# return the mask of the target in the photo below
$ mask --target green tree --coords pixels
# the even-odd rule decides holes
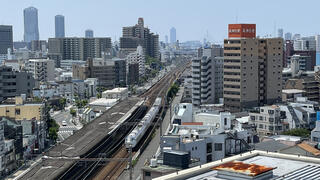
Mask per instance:
[[[65,108],[66,104],[66,98],[61,98],[60,100],[59,98],[59,103],[60,109],[61,109]]]
[[[288,131],[283,132],[284,136],[285,135],[297,136],[306,138],[310,136],[310,131],[308,129],[300,128],[294,128],[296,129],[292,129]]]
[[[51,105],[50,107],[47,103],[45,106],[45,114],[46,128],[47,128],[46,130],[49,137],[48,138],[54,142],[56,142],[56,141],[58,137],[59,126],[56,122],[50,115],[49,110],[50,112]]]
[[[74,118],[76,115],[76,110],[72,108],[70,109],[70,113]]]

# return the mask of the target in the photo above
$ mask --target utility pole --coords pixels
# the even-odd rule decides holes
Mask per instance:
[[[129,163],[130,177],[129,175],[130,179],[131,180],[132,180],[133,167],[132,166],[132,145],[130,145],[129,150]]]

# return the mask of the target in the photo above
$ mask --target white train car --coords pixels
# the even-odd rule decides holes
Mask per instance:
[[[133,148],[138,144],[140,140],[143,136],[158,113],[160,108],[162,99],[157,97],[153,105],[144,117],[138,124],[125,139],[125,142],[126,148]]]

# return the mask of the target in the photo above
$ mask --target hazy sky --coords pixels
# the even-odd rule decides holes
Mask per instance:
[[[227,24],[231,23],[235,23],[237,18],[239,23],[257,23],[257,35],[275,34],[275,28],[283,28],[285,32],[289,31],[295,33],[299,33],[303,35],[314,35],[318,33],[320,28],[319,18],[320,16],[320,1],[316,0],[211,0],[1,0],[0,24],[6,24],[13,25],[14,37],[15,41],[23,39],[23,9],[30,6],[38,8],[40,39],[46,39],[50,37],[54,37],[54,15],[61,14],[65,16],[65,26],[66,36],[84,36],[85,29],[93,29],[95,36],[107,36],[112,38],[112,40],[121,36],[122,27],[136,24],[138,17],[143,17],[146,25],[154,32],[160,34],[160,40],[164,40],[164,36],[169,34],[169,30],[173,25],[177,30],[177,37],[180,41],[191,40],[202,40],[208,32],[210,40],[214,42],[221,42],[227,35]]]

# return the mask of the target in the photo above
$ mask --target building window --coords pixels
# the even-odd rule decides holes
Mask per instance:
[[[259,124],[259,129],[263,129],[263,124]]]
[[[15,109],[15,113],[16,115],[20,115],[20,109]]]
[[[214,144],[215,148],[215,151],[222,151],[222,143],[216,143]]]
[[[212,143],[207,143],[207,153],[212,153]]]
[[[224,118],[224,124],[226,127],[227,123],[227,118]]]
[[[145,176],[149,176],[147,177],[151,176],[151,172],[147,171],[145,172]]]
[[[211,162],[212,160],[212,155],[210,154],[208,155],[207,156],[207,163]]]

